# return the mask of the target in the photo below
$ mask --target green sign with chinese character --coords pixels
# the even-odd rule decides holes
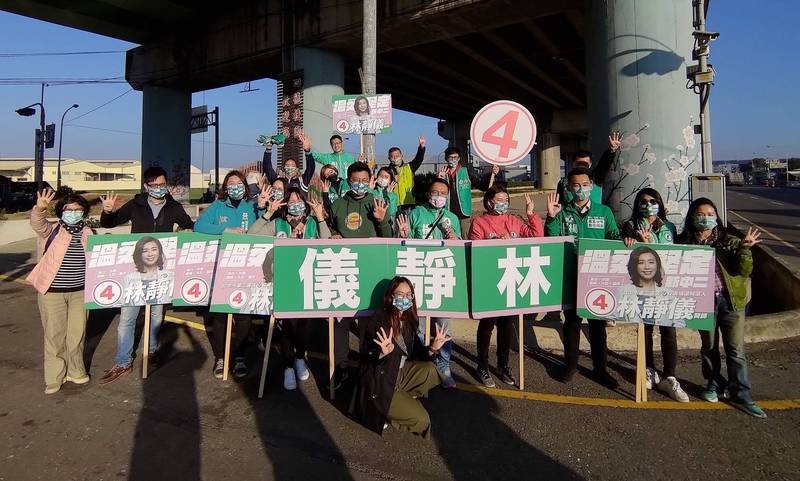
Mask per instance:
[[[501,240],[473,241],[471,247],[471,284],[472,318],[479,318],[537,312],[557,311],[574,305],[574,292],[575,250],[572,237],[554,237]]]

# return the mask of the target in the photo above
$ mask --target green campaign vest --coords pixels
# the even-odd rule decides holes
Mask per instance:
[[[276,238],[291,238],[292,227],[287,221],[281,218],[275,218]],[[304,237],[306,239],[315,239],[319,237],[317,223],[315,218],[308,216],[306,219]]]

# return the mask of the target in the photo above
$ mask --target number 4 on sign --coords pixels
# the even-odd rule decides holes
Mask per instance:
[[[606,310],[608,305],[606,301],[606,297],[605,294],[604,294],[597,296],[597,297],[592,303],[592,305],[598,307],[601,311],[605,311]]]
[[[192,285],[192,287],[186,292],[190,295],[195,298],[197,298],[201,297],[200,284],[196,283]]]
[[[488,127],[482,136],[481,140],[487,143],[496,145],[500,148],[498,156],[502,158],[509,158],[511,150],[516,148],[518,143],[514,138],[514,134],[519,116],[519,111],[514,110],[510,110],[494,123]],[[503,130],[502,137],[495,134],[502,128]]]
[[[115,297],[113,287],[114,286],[110,284],[102,290],[98,297],[103,298],[107,298],[105,299],[111,300]]]

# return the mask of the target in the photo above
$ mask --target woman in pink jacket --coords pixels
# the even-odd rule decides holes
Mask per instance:
[[[44,360],[45,394],[53,394],[59,391],[63,383],[68,381],[77,384],[85,384],[90,381],[83,362],[83,351],[86,320],[84,306],[85,248],[88,236],[93,232],[84,222],[89,212],[89,204],[81,195],[69,194],[55,204],[55,214],[60,220],[52,223],[46,219],[46,212],[56,193],[47,189],[37,195],[37,202],[31,212],[30,222],[33,229],[44,243],[42,257],[26,279],[38,292],[38,302],[44,333]]]
[[[485,213],[473,220],[468,237],[471,240],[502,239],[511,239],[543,236],[543,221],[534,211],[534,205],[529,195],[525,193],[527,225],[517,216],[508,213],[510,197],[504,186],[495,185],[487,190],[483,198]],[[498,329],[497,370],[500,380],[512,386],[517,383],[509,366],[509,355],[514,333],[514,320],[516,316],[485,317],[479,321],[477,335],[478,365],[477,374],[480,381],[487,387],[495,387],[494,381],[489,373],[488,354],[492,332],[496,324]]]

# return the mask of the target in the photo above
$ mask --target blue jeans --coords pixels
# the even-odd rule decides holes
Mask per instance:
[[[445,343],[439,351],[439,354],[434,362],[438,371],[444,376],[450,376],[450,362],[453,346],[452,340]],[[450,322],[449,318],[438,318],[431,318],[435,324],[445,331],[446,336],[451,336],[450,327]],[[425,335],[425,330],[429,325],[426,317],[425,323],[421,322],[418,329],[418,336],[420,341],[424,343]],[[435,331],[431,335],[431,339],[433,339]]]
[[[129,365],[133,359],[133,351],[136,322],[141,306],[126,306],[120,308],[120,317],[117,332],[117,351],[115,359],[116,365],[125,366]],[[158,333],[163,319],[163,305],[151,305],[149,352],[151,354],[155,353],[157,346]]]
[[[729,301],[722,295],[717,298],[715,305],[715,329],[711,331],[700,331],[702,344],[701,351],[703,377],[707,380],[709,387],[720,392],[727,386],[732,401],[736,402],[751,403],[752,400],[747,361],[744,348],[744,333],[745,315],[743,310],[737,311],[732,311]],[[719,343],[721,337],[726,356],[728,382],[721,374],[721,358],[719,350]]]

